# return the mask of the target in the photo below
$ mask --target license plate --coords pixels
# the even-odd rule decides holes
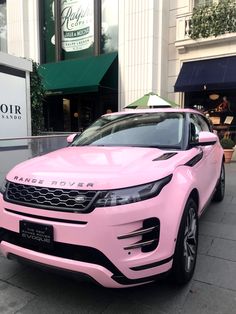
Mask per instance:
[[[47,248],[52,248],[53,244],[53,226],[44,224],[33,223],[28,221],[20,221],[20,234],[23,241],[33,245],[40,246]]]

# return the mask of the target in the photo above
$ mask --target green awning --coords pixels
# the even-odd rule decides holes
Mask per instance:
[[[114,53],[104,54],[97,56],[87,57],[82,59],[76,60],[69,60],[52,63],[44,64],[40,65],[39,69],[39,73],[42,78],[43,84],[48,94],[62,94],[75,93],[94,92],[98,91],[101,82],[104,76],[111,66],[115,60],[117,56],[117,52]]]

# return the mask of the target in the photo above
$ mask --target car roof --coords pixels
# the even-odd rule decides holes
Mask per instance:
[[[121,111],[106,114],[103,116],[111,115],[115,115],[119,114],[120,115],[124,114],[129,114],[146,113],[171,113],[169,112],[178,113],[192,113],[199,114],[204,116],[205,115],[201,112],[193,109],[187,108],[152,108],[148,109],[125,109]]]

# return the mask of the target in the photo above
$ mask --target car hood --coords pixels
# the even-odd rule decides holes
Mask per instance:
[[[117,147],[104,147],[87,146],[83,147],[67,147],[45,155],[31,159],[20,164],[15,167],[8,173],[7,178],[10,181],[30,185],[76,189],[109,189],[126,187],[154,181],[173,173],[174,169],[179,165],[186,163],[191,157],[191,152],[182,151],[176,152],[165,151],[155,148]]]

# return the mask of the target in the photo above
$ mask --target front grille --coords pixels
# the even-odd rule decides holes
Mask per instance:
[[[15,183],[9,182],[7,189],[4,196],[6,201],[12,203],[27,206],[45,209],[70,212],[88,212],[93,209],[92,205],[93,205],[98,191],[90,191],[76,190],[53,188],[33,186]]]

